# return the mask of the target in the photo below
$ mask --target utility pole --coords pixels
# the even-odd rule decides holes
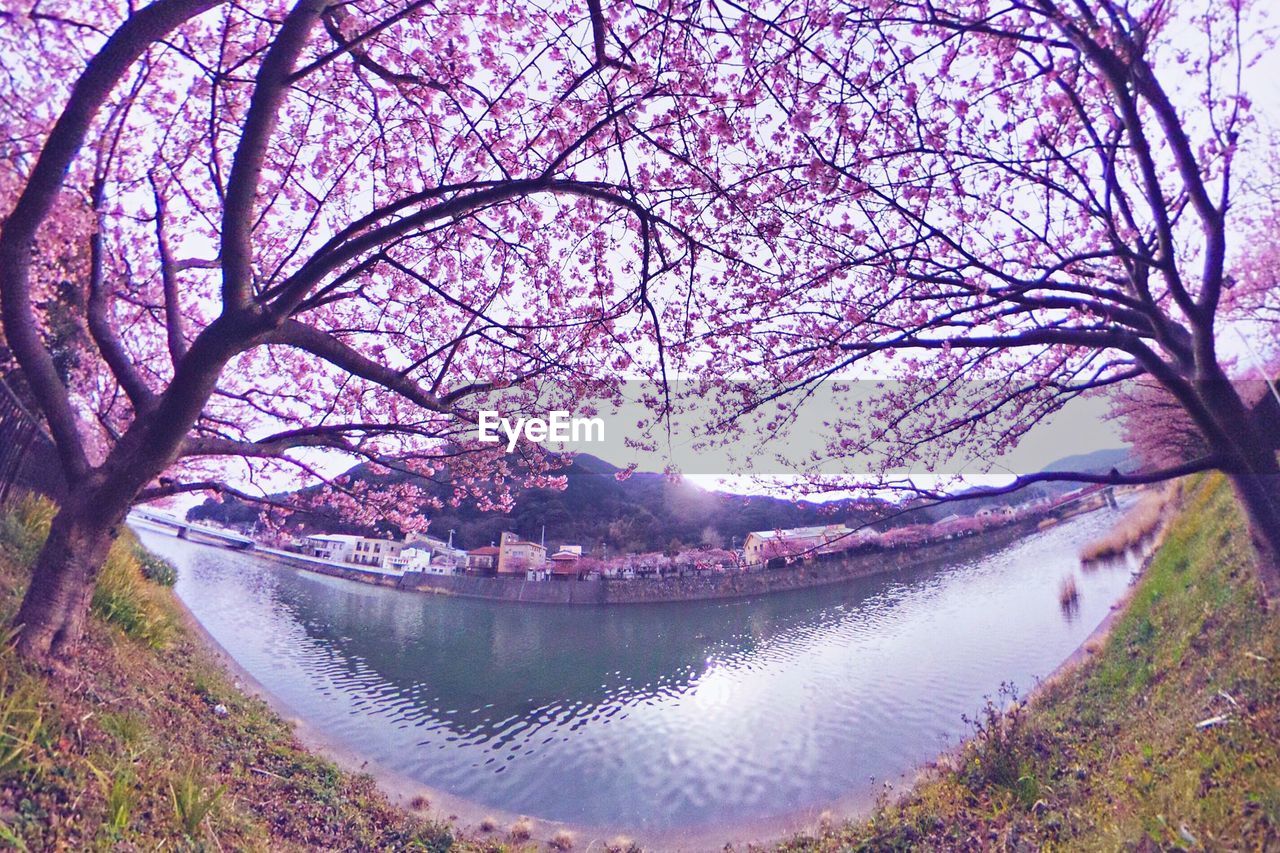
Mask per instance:
[[[452,541],[455,530],[451,528],[448,531],[449,536],[448,541],[448,547],[452,549]]]

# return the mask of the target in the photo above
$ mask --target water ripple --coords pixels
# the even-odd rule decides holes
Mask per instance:
[[[1098,512],[984,557],[835,586],[743,600],[629,607],[530,607],[406,594],[282,568],[254,558],[145,533],[145,541],[180,565],[178,592],[209,632],[247,669],[300,715],[371,759],[450,792],[513,811],[580,823],[664,829],[762,817],[819,805],[903,775],[963,733],[962,714],[971,713],[1006,680],[1028,688],[1078,646],[1128,585],[1128,569],[1076,572],[1077,546],[1115,521],[1115,512]],[[1076,575],[1082,610],[1069,621],[1058,610],[1057,586],[1068,572]]]

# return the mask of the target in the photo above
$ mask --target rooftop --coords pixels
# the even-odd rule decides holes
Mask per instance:
[[[753,531],[749,535],[754,535],[763,539],[794,538],[824,535],[828,533],[838,533],[845,530],[844,525],[833,525],[806,527],[781,530]]]

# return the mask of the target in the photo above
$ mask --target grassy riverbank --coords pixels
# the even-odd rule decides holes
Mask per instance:
[[[300,747],[289,726],[257,699],[246,697],[186,628],[171,591],[143,577],[141,556],[130,536],[115,545],[94,601],[95,616],[76,674],[49,679],[17,661],[7,641],[0,652],[0,847],[36,850],[106,848],[216,850],[360,849],[441,850],[460,846],[447,827],[392,807],[368,777],[344,773]],[[30,563],[47,530],[50,508],[33,501],[0,518],[0,621],[6,625],[17,607]]]
[[[1181,514],[1133,595],[1132,604],[1089,661],[1058,679],[1011,718],[993,712],[977,722],[983,732],[902,799],[882,806],[869,821],[825,825],[821,832],[782,843],[784,850],[891,849],[1267,849],[1280,847],[1280,616],[1259,613],[1243,525],[1224,481],[1210,476],[1188,487]],[[130,538],[116,544],[99,586],[92,627],[77,673],[50,679],[23,666],[4,643],[0,648],[0,846],[30,849],[499,849],[547,846],[499,825],[466,839],[445,824],[393,807],[368,777],[345,773],[301,747],[292,729],[259,700],[247,697],[186,625],[170,590],[143,577],[145,557]],[[0,517],[0,619],[7,621],[18,605],[28,566],[47,528],[49,508],[32,503]]]
[[[825,827],[820,833],[783,844],[784,850],[909,849],[1280,849],[1280,615],[1259,612],[1245,528],[1226,482],[1214,475],[1188,485],[1181,513],[1135,591],[1129,608],[1090,660],[1045,687],[1030,704],[1005,717],[992,710],[974,724],[981,733],[900,800],[883,805],[870,820]]]

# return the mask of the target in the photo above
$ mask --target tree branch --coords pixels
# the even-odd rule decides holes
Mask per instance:
[[[129,67],[150,47],[183,23],[218,5],[223,0],[157,0],[125,20],[90,61],[72,89],[68,102],[50,133],[23,190],[0,232],[0,298],[5,336],[48,423],[65,473],[74,481],[91,467],[78,433],[76,417],[51,355],[45,350],[31,306],[30,273],[34,237],[55,203],[67,172],[82,147],[87,132],[98,111]]]
[[[255,85],[228,180],[222,219],[221,255],[223,272],[223,310],[238,310],[248,306],[252,298],[252,234],[255,204],[264,162],[271,138],[278,124],[280,109],[288,92],[293,65],[305,44],[311,30],[327,4],[326,0],[299,0],[274,38],[255,78]]]
[[[177,266],[173,260],[165,229],[165,203],[154,176],[149,174],[148,179],[151,185],[156,207],[155,225],[164,300],[164,312],[168,347],[173,364],[176,365],[186,353],[187,345],[184,319],[181,312],[177,274]]]

